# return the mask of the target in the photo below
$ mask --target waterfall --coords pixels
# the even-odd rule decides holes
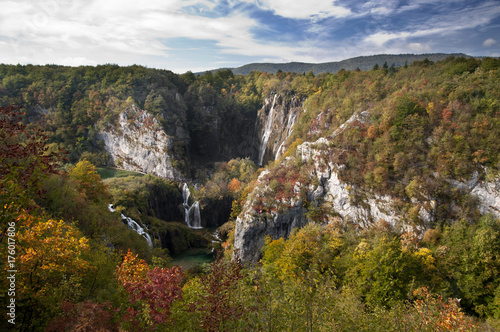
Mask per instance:
[[[182,186],[183,205],[185,213],[185,221],[188,227],[195,229],[202,229],[201,222],[201,215],[200,211],[199,202],[195,201],[190,207],[189,202],[190,192],[187,183],[184,183],[183,188]],[[192,219],[191,217],[192,214]]]
[[[271,133],[274,117],[274,109],[277,96],[275,93],[274,97],[273,102],[266,121],[266,124],[263,136],[261,140],[261,144],[259,148],[259,165],[262,166],[264,156],[267,146],[268,141]]]
[[[188,226],[195,229],[201,229],[201,218],[199,202],[197,201],[195,201],[191,207],[190,210],[190,214],[192,209],[193,211],[193,215],[192,223]]]
[[[139,225],[136,221],[128,217],[126,217],[122,212],[121,214],[121,218],[126,221],[127,225],[130,229],[132,229],[145,238],[147,242],[150,247],[154,247],[153,246],[152,240],[149,234],[145,231],[143,227]],[[108,208],[110,212],[116,212],[116,210],[113,205],[114,204],[110,204],[109,203]],[[147,230],[147,226],[144,226],[146,229]]]
[[[287,127],[286,135],[276,152],[276,159],[280,156],[282,152],[281,151],[284,145],[287,141],[293,131],[293,127],[297,119],[298,115],[298,114],[293,111],[293,109],[290,109],[286,127]]]
[[[223,242],[219,235],[218,229],[212,234],[213,238],[212,243],[212,247],[211,251],[212,253],[215,252],[216,243],[217,244],[222,245],[222,241]]]
[[[190,210],[189,203],[190,192],[187,183],[184,183],[183,188],[182,186],[183,205],[185,213],[185,221],[188,226],[190,226],[189,215]]]
[[[142,236],[147,240],[149,246],[151,247],[153,246],[151,238],[149,234],[145,231],[143,227],[142,227],[134,220],[121,214],[121,218],[126,221],[129,228],[132,229]]]

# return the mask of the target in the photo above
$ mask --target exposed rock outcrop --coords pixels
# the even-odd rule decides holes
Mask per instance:
[[[111,157],[111,163],[126,170],[137,171],[155,175],[160,177],[176,179],[180,177],[180,173],[172,166],[170,153],[172,146],[172,139],[166,134],[157,120],[148,112],[132,106],[129,110],[122,112],[119,117],[118,127],[112,127],[100,132],[100,137],[104,142],[105,148]]]
[[[288,198],[278,197],[271,189],[273,177],[267,170],[261,173],[255,188],[249,197],[236,222],[234,250],[242,261],[253,263],[257,262],[266,236],[276,239],[282,237],[287,238],[294,228],[301,227],[309,222],[309,211],[304,206],[307,201],[309,209],[322,208],[326,213],[327,218],[313,220],[317,222],[330,222],[333,215],[351,221],[365,227],[382,220],[392,225],[407,229],[423,230],[431,225],[435,220],[437,202],[431,197],[412,198],[410,203],[416,219],[411,222],[405,218],[407,212],[397,206],[398,199],[389,195],[381,195],[355,187],[341,180],[339,174],[345,165],[333,163],[332,155],[341,152],[331,143],[339,133],[351,127],[368,123],[368,112],[363,112],[354,115],[328,138],[321,138],[314,142],[306,142],[298,146],[296,155],[283,160],[276,169],[283,169],[300,162],[300,169],[308,169],[308,179],[291,183],[293,191]],[[481,214],[490,213],[500,218],[500,177],[489,176],[490,181],[479,181],[477,173],[468,183],[449,180],[455,188],[477,200],[477,209]]]
[[[500,218],[500,177],[498,177],[492,181],[486,181],[479,183],[471,190],[470,194],[477,198],[479,203],[478,210],[483,214],[489,213],[494,215],[498,218]]]
[[[297,158],[311,166],[309,182],[294,182],[292,197],[284,202],[282,198],[269,202],[268,198],[274,196],[265,194],[270,191],[269,182],[265,180],[267,172],[263,172],[259,178],[259,182],[249,198],[236,222],[235,239],[234,247],[238,256],[242,261],[256,263],[260,256],[260,250],[267,235],[276,240],[281,237],[287,238],[295,228],[303,227],[310,221],[306,214],[308,210],[304,207],[304,198],[299,194],[304,191],[310,204],[317,207],[322,206],[329,210],[330,215],[334,214],[343,219],[348,219],[365,227],[379,220],[383,220],[393,225],[398,224],[400,217],[396,210],[391,205],[393,197],[364,193],[366,198],[360,203],[354,203],[353,198],[357,193],[355,188],[340,180],[338,172],[342,165],[337,165],[329,161],[327,157],[331,152],[328,148],[329,140],[322,138],[313,143],[307,142],[298,147],[296,156],[287,158],[284,163],[293,163]],[[254,207],[264,200],[270,212],[264,213]],[[276,206],[284,204],[289,207],[282,212]]]
[[[305,210],[301,205],[298,199],[294,200],[293,198],[288,202],[292,208],[283,213],[278,213],[277,210],[265,213],[254,208],[255,201],[263,199],[270,188],[265,178],[268,172],[264,170],[259,177],[257,186],[251,195],[254,198],[247,200],[242,212],[236,221],[235,240],[234,244],[235,252],[244,262],[257,262],[260,256],[260,249],[264,244],[266,235],[274,239],[282,237],[287,238],[291,233],[293,229],[302,227],[308,222],[305,216]]]
[[[343,166],[332,162],[330,156],[334,153],[338,153],[331,148],[330,140],[354,123],[366,123],[368,116],[366,111],[353,116],[328,138],[321,138],[314,142],[306,142],[298,146],[296,156],[286,158],[281,165],[284,169],[289,164],[295,163],[297,159],[302,163],[301,167],[309,169],[308,179],[306,181],[293,183],[293,192],[289,199],[275,198],[273,193],[269,194],[270,188],[267,171],[261,173],[256,187],[250,196],[236,222],[235,239],[235,247],[237,255],[244,261],[255,263],[260,258],[260,249],[264,243],[265,237],[269,235],[274,239],[288,236],[294,228],[301,227],[309,222],[304,205],[305,198],[314,206],[327,206],[328,210],[344,219],[349,219],[363,226],[367,226],[373,222],[382,219],[392,224],[397,224],[399,217],[395,209],[391,208],[391,197],[364,193],[366,199],[360,204],[353,203],[353,197],[356,193],[354,188],[340,180],[338,172]],[[254,207],[263,202],[269,212],[265,213]],[[283,209],[276,207],[284,203],[289,208],[282,212],[277,212]],[[301,197],[301,192],[305,193],[305,197]],[[270,196],[275,201],[269,201]]]

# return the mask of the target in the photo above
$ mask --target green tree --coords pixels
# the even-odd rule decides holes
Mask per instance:
[[[358,245],[353,256],[353,261],[346,275],[346,282],[348,286],[353,288],[357,294],[363,298],[366,303],[375,306],[379,305],[388,306],[394,305],[399,302],[411,298],[413,290],[421,285],[425,280],[425,266],[423,260],[418,257],[413,250],[403,248],[399,237],[388,234],[385,234],[378,237],[373,244],[362,240]]]
[[[445,280],[450,296],[461,298],[461,305],[469,311],[484,317],[500,318],[500,259],[499,255],[500,249],[500,222],[491,215],[484,215],[477,224],[469,224],[464,221],[457,222],[445,229],[442,237],[441,246],[437,248],[436,253],[438,257],[438,267],[446,276]]]

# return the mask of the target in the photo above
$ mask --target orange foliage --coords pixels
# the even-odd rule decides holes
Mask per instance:
[[[370,126],[367,131],[367,134],[370,139],[375,139],[377,136],[378,132],[377,128],[373,125],[370,125]]]
[[[233,192],[237,192],[239,190],[241,183],[238,179],[234,178],[229,182],[228,189]]]
[[[442,112],[442,116],[445,122],[449,122],[451,118],[452,114],[452,112],[449,108],[445,108]]]
[[[456,299],[448,299],[448,301],[444,301],[440,295],[431,294],[425,286],[421,288],[417,289],[412,293],[419,298],[414,302],[414,306],[422,317],[426,325],[431,327],[435,331],[471,331],[478,326],[460,310],[459,304],[460,300]]]
[[[143,260],[137,257],[139,255],[134,255],[129,249],[127,253],[124,257],[121,265],[117,267],[116,271],[117,273],[118,279],[122,284],[131,283],[135,283],[140,281],[146,277],[147,272],[149,268],[148,264]]]

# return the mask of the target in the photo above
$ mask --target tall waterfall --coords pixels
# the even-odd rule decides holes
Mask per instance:
[[[276,158],[280,156],[284,151],[282,153],[282,149],[293,131],[293,127],[298,117],[298,113],[294,112],[290,108],[289,112],[288,119],[286,127],[286,135],[276,152]]]
[[[190,207],[189,202],[190,192],[187,183],[184,183],[183,188],[182,186],[183,205],[185,213],[185,221],[188,227],[195,229],[202,229],[201,222],[201,216],[199,202],[195,201]]]
[[[185,213],[185,221],[188,226],[190,225],[189,220],[189,211],[190,209],[189,204],[189,200],[190,192],[187,183],[184,183],[183,188],[182,186],[183,205]]]
[[[261,140],[261,143],[259,147],[259,165],[263,166],[262,165],[264,156],[267,146],[268,141],[272,130],[272,128],[274,117],[274,109],[276,101],[276,99],[278,95],[276,93],[274,96],[273,102],[266,121],[265,131]]]

